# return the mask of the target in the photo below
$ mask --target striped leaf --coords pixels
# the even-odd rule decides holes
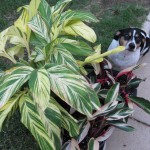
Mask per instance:
[[[21,97],[19,105],[20,107],[21,115],[21,119],[22,123],[27,127],[25,128],[28,128],[34,137],[37,141],[41,149],[42,150],[55,150],[54,141],[50,138],[49,137],[42,122],[41,123],[41,119],[40,116],[39,116],[34,103],[32,99],[27,95],[25,95]]]
[[[118,120],[114,120],[116,121],[108,121],[108,125],[109,124],[124,131],[131,132],[135,129],[131,126],[122,121]]]
[[[7,102],[20,88],[30,77],[30,75],[33,70],[33,68],[26,66],[21,66],[23,67],[18,67],[14,69],[10,75],[9,74],[7,78],[4,78],[4,80],[0,85],[0,108],[2,108]]]
[[[99,148],[100,145],[98,141],[93,138],[91,138],[88,144],[88,150],[99,150],[100,146]]]
[[[52,23],[51,16],[51,9],[49,5],[45,0],[41,0],[41,2],[38,8],[38,11],[45,22],[49,29],[50,28],[51,28]]]
[[[63,65],[58,65],[56,66],[54,65],[50,66],[50,65],[45,67],[48,69],[50,80],[51,86],[51,90],[63,100],[71,106],[80,112],[88,116],[91,116],[92,111],[92,107],[94,109],[98,109],[100,105],[99,100],[95,92],[89,86],[85,79],[79,74],[71,70]]]
[[[30,21],[29,23],[28,21],[28,25],[31,30],[36,33],[41,37],[48,43],[50,42],[50,38],[48,34],[48,32],[49,34],[48,29],[45,23],[39,14],[36,14]]]
[[[58,108],[54,104],[50,103],[49,104],[50,96],[50,83],[48,75],[48,72],[43,68],[42,68],[38,70],[34,70],[31,75],[29,82],[29,86],[32,93],[33,99],[35,101],[36,107],[46,130],[48,133],[49,137],[53,140],[55,144],[54,144],[57,148],[55,149],[60,149],[60,136],[61,118],[61,114]]]
[[[59,0],[56,4],[56,5],[52,7],[52,10],[53,16],[58,14],[62,14],[61,13],[67,5],[68,3],[72,1],[73,0]]]
[[[68,21],[73,20],[79,20],[87,22],[98,22],[97,18],[91,13],[89,12],[73,11],[69,10],[70,11],[67,11],[62,14],[60,18],[60,22],[62,22],[66,20]]]
[[[13,114],[15,109],[17,108],[19,99],[21,98],[19,97],[23,94],[21,93],[22,94],[18,94],[14,96],[10,99],[9,100],[1,109],[0,107],[0,131],[1,131],[3,124],[6,119]]]
[[[129,99],[138,106],[143,109],[146,113],[150,114],[150,101],[140,97],[137,97],[129,96]]]
[[[75,71],[79,71],[79,68],[76,62],[76,60],[75,60],[70,52],[66,50],[66,48],[60,44],[58,45],[54,48],[53,54],[52,52],[51,57],[50,59],[52,64],[53,63],[60,65],[63,64],[67,65],[70,69],[71,69]]]
[[[79,36],[80,36],[88,41],[93,42],[91,43],[95,43],[97,38],[95,33],[93,29],[88,26],[81,21],[71,21],[66,24],[65,25],[63,29],[64,32],[70,35]]]
[[[79,133],[79,128],[77,120],[72,117],[62,106],[58,103],[57,102],[54,98],[51,97],[50,102],[51,105],[52,103],[56,105],[59,109],[61,113],[61,126],[69,132],[70,136],[70,137],[74,137],[78,135]]]
[[[133,110],[128,108],[124,108],[110,113],[107,115],[106,116],[106,120],[117,120],[122,119],[127,117],[133,113]]]
[[[35,102],[42,111],[44,111],[47,107],[49,103],[50,95],[50,81],[48,76],[48,72],[43,68],[42,68],[38,70],[34,70],[31,75],[29,82],[29,86],[32,93],[33,98]]]
[[[79,42],[75,41],[75,43],[68,43],[70,42],[66,43],[64,40],[64,42],[60,44],[63,46],[70,52],[74,55],[81,56],[88,56],[92,54],[94,53],[92,52],[94,52],[90,46],[83,42]]]
[[[107,96],[105,100],[105,104],[109,102],[117,101],[116,100],[118,96],[119,89],[119,85],[120,87],[119,83],[117,83],[113,85],[110,89],[107,94]]]

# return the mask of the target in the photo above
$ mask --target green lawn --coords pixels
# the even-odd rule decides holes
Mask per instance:
[[[97,43],[101,43],[102,45],[102,50],[105,51],[109,45],[113,37],[113,34],[119,29],[128,27],[132,26],[136,27],[140,27],[140,26],[146,15],[146,10],[142,7],[135,5],[128,4],[124,5],[118,5],[114,7],[100,10],[99,11],[100,7],[98,7],[97,3],[91,3],[91,0],[75,0],[70,4],[69,8],[74,9],[80,10],[84,9],[85,10],[90,11],[95,14],[100,21],[97,23],[91,25],[96,32],[98,39]],[[3,130],[0,134],[0,149],[3,150],[39,150],[38,146],[31,135],[30,134],[26,129],[20,122],[20,116],[19,112],[16,112],[11,120],[5,124],[5,126]],[[16,11],[17,8],[22,5],[28,4],[29,0],[1,0],[0,5],[0,31],[7,27],[7,26],[11,25],[18,15]],[[0,58],[0,69],[3,69],[7,67],[9,67],[5,65],[11,64],[9,63],[4,63],[4,59]],[[48,0],[48,2],[52,5],[54,5],[57,0]]]

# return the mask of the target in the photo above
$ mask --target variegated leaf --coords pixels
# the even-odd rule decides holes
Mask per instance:
[[[110,113],[107,115],[106,116],[106,120],[117,120],[122,119],[132,114],[133,112],[133,110],[128,108],[124,108]]]
[[[81,21],[71,21],[66,24],[65,25],[63,28],[63,31],[68,34],[70,35],[79,36],[80,36],[89,41],[93,43],[97,41],[96,40],[97,38],[95,33],[93,29],[88,26]]]
[[[109,91],[108,90],[107,96],[105,100],[105,104],[109,102],[117,101],[116,100],[118,96],[119,89],[119,85],[120,87],[119,83],[117,83],[113,85]]]
[[[88,144],[88,150],[99,150],[100,147],[98,146],[100,145],[98,141],[93,138],[91,138]]]
[[[135,129],[131,126],[122,121],[118,120],[114,120],[116,121],[108,121],[108,125],[109,124],[124,131],[131,132]]]
[[[67,65],[70,69],[71,69],[75,71],[79,72],[79,68],[76,62],[76,60],[75,60],[70,52],[66,50],[66,48],[60,44],[58,45],[54,48],[53,54],[52,52],[51,57],[50,59],[52,64],[53,63],[60,65],[63,64]]]
[[[72,138],[72,139],[64,144],[61,150],[80,150],[78,143],[75,139]]]
[[[28,25],[31,30],[36,33],[41,37],[48,43],[50,42],[50,38],[48,34],[49,32],[47,27],[45,23],[39,14],[36,14],[30,21],[29,23],[28,21]]]
[[[79,128],[77,120],[70,115],[54,98],[51,97],[50,100],[50,104],[52,104],[52,103],[58,107],[61,113],[61,126],[69,132],[70,137],[74,137],[78,135],[79,133]]]
[[[19,93],[21,94],[17,94],[15,95],[10,99],[9,100],[1,109],[0,107],[0,131],[1,131],[3,124],[6,119],[13,114],[15,109],[17,108],[19,99],[20,99],[20,96],[24,93]]]
[[[59,0],[56,4],[56,5],[52,7],[52,12],[53,16],[58,15],[56,14],[61,14],[61,13],[67,5],[68,3],[72,1],[73,0]]]
[[[25,95],[21,97],[19,105],[20,107],[21,115],[21,119],[22,123],[27,127],[25,128],[28,128],[34,137],[37,141],[41,149],[42,150],[56,150],[54,143],[54,142],[48,135],[47,131],[46,131],[44,126],[42,122],[41,123],[41,119],[40,116],[39,116],[34,103],[32,99],[27,95]]]
[[[87,124],[83,126],[80,132],[80,135],[78,137],[78,143],[80,143],[87,135],[91,126],[89,121],[88,123],[87,121]]]
[[[41,0],[41,2],[38,8],[38,11],[43,19],[46,23],[46,24],[50,30],[52,24],[51,15],[51,9],[49,5],[46,1],[47,0]]]
[[[49,104],[50,96],[50,81],[48,76],[48,72],[43,68],[42,68],[38,70],[34,70],[31,75],[29,82],[29,86],[32,93],[33,99],[35,101],[36,107],[46,130],[47,130],[49,136],[54,142],[58,150],[60,147],[60,136],[61,118],[61,114],[58,108],[54,104],[50,103]]]
[[[42,68],[38,70],[34,70],[31,75],[29,82],[29,86],[32,93],[33,98],[36,103],[41,110],[44,111],[47,107],[49,103],[50,95],[50,81],[48,76],[48,72],[43,68]]]
[[[28,66],[23,66],[21,67],[14,68],[14,69],[10,75],[9,74],[7,78],[4,78],[4,80],[0,85],[0,108],[2,108],[7,102],[20,88],[30,77],[30,75],[33,70],[34,69]]]
[[[51,90],[63,100],[71,106],[80,112],[88,116],[91,116],[92,111],[92,107],[94,109],[98,109],[100,105],[99,100],[95,92],[89,86],[87,82],[84,77],[71,70],[67,67],[63,65],[56,65],[58,66],[52,65],[53,66],[48,65],[50,66],[44,66],[48,69],[50,80],[51,86]]]
[[[87,22],[98,22],[97,18],[91,13],[89,12],[85,12],[77,11],[67,10],[69,11],[65,11],[65,12],[61,14],[60,20],[61,24],[62,22],[68,20],[66,21],[75,20],[79,20]]]

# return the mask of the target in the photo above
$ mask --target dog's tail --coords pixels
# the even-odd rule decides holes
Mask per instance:
[[[142,30],[144,30],[149,37],[150,35],[150,11],[145,21],[142,26]]]

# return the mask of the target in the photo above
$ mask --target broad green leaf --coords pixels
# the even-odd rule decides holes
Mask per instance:
[[[125,108],[118,110],[110,113],[106,115],[106,120],[117,120],[125,118],[133,113],[133,110],[128,108]]]
[[[137,88],[142,81],[144,81],[144,80],[139,78],[135,78],[131,80],[127,85],[127,86],[129,89],[133,88]]]
[[[45,116],[44,115],[42,119],[41,119],[44,124],[44,125],[48,132],[49,137],[51,138],[56,148],[56,150],[61,148],[61,130],[62,118],[61,113],[59,109],[55,104],[51,103],[49,103],[49,104],[44,112]]]
[[[78,135],[79,133],[79,128],[77,120],[70,115],[54,98],[51,97],[50,101],[50,105],[52,103],[56,105],[59,109],[61,113],[61,126],[69,132],[70,136],[70,137],[74,137]]]
[[[109,124],[124,131],[131,132],[135,129],[131,126],[123,122],[123,121],[116,120],[114,121],[108,121]]]
[[[77,11],[67,10],[69,11],[65,11],[65,12],[61,14],[60,19],[60,23],[67,22],[73,20],[78,20],[86,22],[98,22],[97,18],[91,13],[89,12],[85,12]]]
[[[47,69],[49,73],[50,80],[51,86],[51,90],[63,100],[71,106],[80,112],[88,116],[91,116],[92,111],[92,107],[94,109],[98,109],[100,105],[99,100],[95,92],[89,86],[87,82],[84,77],[79,74],[78,74],[72,70],[71,70],[63,65],[58,65],[56,66],[46,66]]]
[[[113,85],[110,89],[107,94],[107,96],[105,100],[105,104],[109,102],[117,101],[116,100],[118,96],[119,89],[119,85],[120,87],[119,83],[117,83]]]
[[[96,53],[90,56],[85,59],[85,64],[90,63],[92,63],[98,60],[102,60],[100,59],[103,58],[109,55],[117,53],[122,51],[126,48],[123,46],[118,46],[118,47],[110,51],[104,52],[106,53],[98,54]]]
[[[92,48],[86,44],[81,42],[81,43],[76,41],[76,43],[67,43],[64,41],[65,42],[61,43],[66,49],[74,55],[81,56],[87,56],[91,55],[94,51],[92,51]]]
[[[46,131],[44,126],[42,122],[41,123],[41,119],[40,116],[39,116],[34,103],[32,99],[27,95],[25,95],[21,97],[19,105],[20,106],[21,116],[21,121],[32,134],[37,141],[41,149],[42,150],[56,150],[55,145],[54,147],[54,142],[48,135],[47,131]]]
[[[2,108],[7,102],[21,87],[30,77],[30,75],[33,70],[34,69],[28,66],[23,66],[21,67],[14,68],[14,69],[10,75],[9,74],[7,78],[4,78],[4,80],[1,84],[0,82],[0,108]]]
[[[150,101],[140,97],[137,97],[129,96],[129,99],[141,108],[147,113],[150,114]]]
[[[31,75],[29,82],[29,86],[32,93],[32,96],[39,114],[44,125],[46,130],[47,130],[48,134],[53,141],[54,141],[57,148],[58,150],[60,147],[60,138],[61,116],[59,109],[54,105],[49,103],[50,97],[50,83],[48,75],[48,72],[43,68],[42,68],[38,70],[34,70]]]
[[[42,68],[38,70],[34,70],[31,75],[29,82],[29,86],[32,93],[33,98],[35,102],[42,111],[44,111],[47,107],[49,103],[50,95],[50,81],[48,76],[48,72],[43,68]]]
[[[51,9],[49,5],[45,0],[41,0],[41,2],[38,8],[38,13],[39,11],[40,15],[46,23],[46,25],[49,27],[47,28],[51,28],[52,23],[51,16]]]
[[[88,41],[93,42],[91,43],[95,43],[97,38],[95,33],[93,29],[88,26],[81,21],[70,21],[63,27],[63,31],[68,34],[71,35],[76,36],[80,36]]]
[[[42,49],[43,48],[47,45],[47,41],[41,37],[37,34],[33,32],[31,32],[30,39],[31,46],[32,45]]]
[[[88,150],[99,150],[100,146],[99,148],[100,145],[98,141],[93,138],[92,137],[89,141],[88,146]]]
[[[0,131],[1,131],[4,121],[10,116],[14,113],[14,111],[18,105],[18,100],[19,102],[20,96],[23,94],[21,93],[22,94],[17,94],[10,99],[9,100],[1,109],[0,107],[0,117],[1,115],[0,120]]]
[[[71,0],[59,0],[56,4],[56,5],[52,7],[52,12],[53,16],[57,15],[62,13],[62,12],[69,2],[73,1]]]
[[[49,31],[45,23],[39,14],[36,14],[30,21],[29,23],[28,21],[28,25],[31,30],[36,33],[46,41],[47,41],[48,44],[50,42],[50,38],[48,34],[49,32]]]
[[[79,72],[79,68],[76,62],[76,60],[75,60],[70,52],[66,50],[66,48],[60,44],[58,45],[54,48],[52,55],[51,53],[51,57],[50,59],[51,63],[54,63],[59,65],[63,64],[67,66],[71,69],[75,71]]]

